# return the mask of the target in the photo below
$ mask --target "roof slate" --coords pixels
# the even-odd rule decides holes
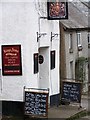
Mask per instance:
[[[88,20],[88,16],[89,15],[85,14],[85,11],[84,13],[82,9],[79,9],[79,6],[73,2],[69,2],[68,5],[68,20],[60,20],[61,24],[62,22],[66,28],[70,29],[74,28],[72,29],[81,28],[88,28],[88,26],[89,20],[88,22],[89,18]],[[81,2],[80,4],[82,4]]]

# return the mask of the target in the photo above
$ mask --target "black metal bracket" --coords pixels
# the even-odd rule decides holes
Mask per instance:
[[[48,34],[46,33],[38,33],[37,31],[37,43],[38,41],[41,37],[42,36],[44,36]]]
[[[40,19],[47,19],[47,17],[40,17]]]
[[[59,37],[57,36],[61,34],[53,33],[51,31],[51,42],[54,37]]]

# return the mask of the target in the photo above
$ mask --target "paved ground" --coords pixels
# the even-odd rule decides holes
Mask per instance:
[[[89,111],[90,113],[90,94],[87,96],[88,95],[84,96],[86,95],[82,96],[82,100],[81,103],[82,107],[85,107],[87,111]],[[79,120],[90,120],[90,116],[87,115],[87,116],[77,119]]]
[[[0,115],[0,120],[3,118],[1,117]]]
[[[80,108],[79,110],[79,106],[69,105],[63,105],[65,106],[61,105],[59,107],[55,107],[49,108],[48,113],[48,118],[60,118],[65,119],[70,117],[78,113],[79,112],[86,110],[85,108]]]
[[[79,104],[63,105],[65,106],[61,105],[58,107],[53,107],[49,108],[48,113],[48,117],[51,118],[65,118],[65,119],[70,117],[80,112],[85,110],[90,111],[90,96],[86,96],[88,95],[84,96],[86,95],[82,96],[81,104],[82,108],[79,109]],[[90,116],[86,116],[85,118],[88,118],[86,117],[90,118]]]
[[[89,102],[90,99],[89,98],[88,100],[86,95],[85,98],[84,96],[81,102],[81,104],[82,108],[79,108],[79,104],[75,104],[65,105],[61,105],[58,107],[49,107],[48,110],[48,118],[61,118],[61,120],[63,119],[64,120],[82,111],[88,110],[88,106]],[[86,120],[90,119],[90,116],[87,116],[83,118],[87,119]],[[78,119],[81,120],[83,119]],[[0,119],[1,120],[1,116]]]
[[[65,120],[70,117],[78,113],[79,112],[86,110],[85,108],[78,109],[79,107],[78,106],[68,105],[61,105],[58,107],[49,107],[48,112],[48,120],[50,118],[59,118],[60,119],[61,117],[61,120]],[[1,117],[0,119],[1,120]],[[5,120],[6,120],[6,119],[5,118]],[[31,119],[30,118],[30,120],[31,120]],[[52,119],[50,119],[50,120],[51,120]]]
[[[82,96],[81,104],[83,108],[84,107],[88,110],[86,111],[90,111],[90,96],[86,96],[88,95],[84,96],[86,95]]]

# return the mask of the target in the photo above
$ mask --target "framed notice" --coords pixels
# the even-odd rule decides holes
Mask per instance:
[[[22,71],[21,56],[21,45],[2,45],[2,74],[5,75],[22,75]]]
[[[64,19],[68,19],[68,4],[67,0],[62,0],[64,1],[60,2],[61,0],[56,1],[58,0],[51,1],[53,0],[48,0],[47,5],[47,14],[48,20],[57,20]]]

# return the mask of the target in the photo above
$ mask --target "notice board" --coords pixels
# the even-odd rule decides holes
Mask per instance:
[[[70,81],[72,82],[68,81],[62,81],[62,89],[61,98],[64,99],[69,100],[71,102],[81,103],[81,89],[82,83],[80,82],[74,82]]]
[[[22,69],[21,54],[21,45],[2,45],[2,74],[5,75],[10,75],[8,76],[15,75],[22,75]]]
[[[24,111],[25,115],[30,115],[36,117],[47,117],[48,115],[48,92],[49,94],[48,90],[33,89],[27,89],[29,88],[26,89],[25,87],[25,102]]]

